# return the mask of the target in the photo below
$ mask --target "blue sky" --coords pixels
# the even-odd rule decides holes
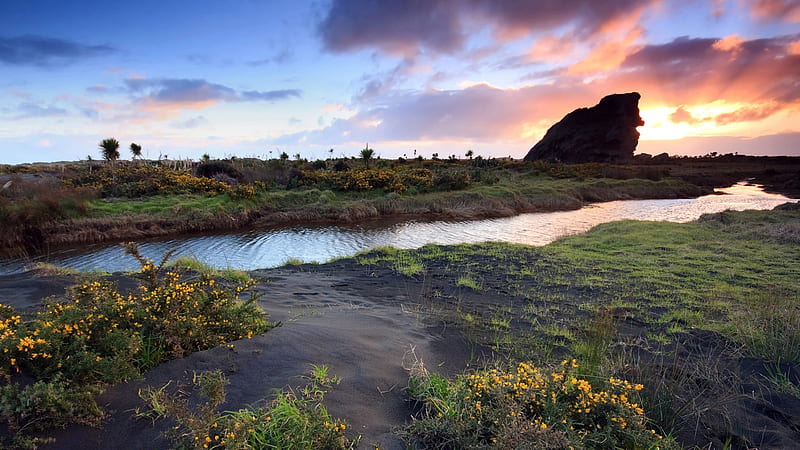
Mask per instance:
[[[558,1],[458,0],[388,2],[375,0],[279,1],[209,1],[74,2],[25,0],[0,4],[0,164],[99,158],[98,142],[115,136],[126,149],[131,141],[141,144],[146,157],[189,158],[239,156],[276,157],[281,151],[310,158],[356,154],[367,142],[382,157],[440,154],[462,156],[468,149],[485,156],[522,157],[553,123],[575,108],[593,105],[609,93],[639,91],[644,124],[639,151],[695,154],[710,151],[756,154],[800,154],[800,0],[562,0]]]

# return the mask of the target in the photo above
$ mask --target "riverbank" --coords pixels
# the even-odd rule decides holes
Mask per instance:
[[[44,248],[56,248],[81,244],[133,240],[193,233],[229,231],[280,226],[355,223],[381,219],[464,220],[505,217],[531,212],[541,212],[578,209],[588,202],[622,200],[664,198],[692,198],[704,194],[703,190],[693,185],[675,180],[592,180],[588,182],[558,183],[554,186],[513,188],[504,186],[412,196],[389,196],[380,198],[348,199],[331,198],[331,191],[308,190],[298,193],[296,201],[280,199],[281,203],[294,203],[299,206],[267,206],[276,199],[265,198],[262,205],[257,204],[229,212],[173,207],[169,214],[135,213],[83,218],[47,224],[39,228],[43,239],[40,245]]]
[[[0,225],[5,229],[0,238],[0,251],[10,256],[43,254],[62,247],[101,242],[135,240],[192,233],[216,232],[300,224],[351,223],[390,218],[430,220],[451,220],[505,217],[527,212],[577,209],[586,203],[628,199],[681,198],[696,197],[744,179],[765,185],[768,191],[792,195],[799,192],[800,158],[765,158],[728,155],[714,158],[655,158],[627,166],[600,164],[567,165],[542,162],[505,161],[477,158],[470,160],[354,160],[298,161],[244,159],[194,162],[136,161],[106,165],[93,162],[0,166]]]
[[[623,221],[598,226],[589,233],[565,238],[544,247],[497,244],[430,246],[404,252],[386,248],[325,264],[306,264],[251,272],[262,295],[257,301],[281,326],[258,336],[200,352],[154,367],[141,380],[109,387],[99,399],[111,411],[101,430],[74,425],[58,435],[55,443],[44,448],[146,448],[169,446],[162,434],[173,422],[134,419],[130,410],[143,406],[136,393],[146,385],[158,389],[172,379],[190,383],[194,371],[221,369],[230,380],[223,409],[233,410],[272,398],[273,389],[299,385],[310,364],[325,365],[342,380],[324,399],[332,414],[347,421],[351,436],[362,435],[361,447],[406,448],[394,432],[413,416],[422,417],[405,396],[411,362],[421,359],[429,371],[449,376],[504,361],[532,360],[542,368],[574,356],[589,380],[616,377],[645,385],[638,400],[659,434],[670,434],[685,446],[788,448],[799,440],[800,316],[797,279],[800,272],[800,212],[795,204],[772,211],[724,212],[687,224]],[[8,302],[31,309],[41,294],[56,293],[73,278],[35,276],[31,273],[0,278],[0,291]],[[119,436],[136,437],[119,446]]]

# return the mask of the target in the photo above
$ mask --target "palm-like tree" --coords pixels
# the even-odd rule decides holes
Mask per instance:
[[[141,145],[135,143],[131,143],[129,148],[132,155],[133,159],[140,159],[141,157],[142,148]]]
[[[374,150],[370,148],[369,149],[368,143],[365,148],[361,150],[360,155],[361,153],[361,158],[364,162],[365,166],[368,167],[370,159],[372,158],[374,154]]]
[[[114,138],[107,138],[102,141],[99,145],[102,155],[105,160],[110,162],[113,167],[116,160],[120,157],[119,148],[119,141]]]

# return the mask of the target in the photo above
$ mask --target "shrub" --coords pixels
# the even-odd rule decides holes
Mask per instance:
[[[460,190],[468,187],[471,183],[471,179],[469,173],[464,170],[448,170],[439,174],[434,178],[433,183],[439,190]]]
[[[185,171],[176,170],[163,166],[146,166],[138,165],[121,167],[115,169],[107,167],[83,173],[68,182],[74,186],[91,188],[99,192],[101,196],[106,197],[117,196],[133,198],[137,197],[162,194],[183,194],[198,193],[215,195],[229,191],[230,185],[211,178],[197,177]]]
[[[208,161],[196,166],[195,173],[197,177],[213,178],[219,174],[223,174],[233,179],[237,180],[241,179],[242,175],[240,171],[233,167],[230,163],[222,161]]]
[[[181,272],[164,269],[168,256],[158,265],[140,255],[135,244],[127,244],[127,252],[141,262],[141,270],[134,275],[142,281],[138,290],[124,294],[119,292],[115,283],[101,280],[87,281],[71,288],[65,301],[47,301],[43,310],[27,323],[12,307],[0,305],[0,375],[8,376],[17,372],[35,376],[39,381],[29,388],[7,387],[0,393],[0,409],[3,419],[22,436],[25,418],[45,415],[40,410],[51,411],[55,418],[48,418],[37,426],[59,426],[63,423],[83,422],[97,408],[87,390],[87,386],[126,380],[164,361],[226,342],[265,332],[272,327],[265,313],[256,305],[250,282],[229,288],[219,286],[212,277],[202,275],[197,279],[186,279]],[[248,292],[251,298],[241,302],[240,297]]]
[[[593,384],[575,375],[578,364],[573,360],[563,362],[560,367],[551,371],[540,370],[531,364],[522,362],[515,367],[492,369],[462,375],[451,381],[419,369],[411,376],[408,393],[421,404],[420,416],[405,429],[407,437],[419,440],[428,448],[647,448],[656,444],[663,446],[672,444],[648,428],[644,412],[635,399],[643,387],[615,378],[596,380]]]

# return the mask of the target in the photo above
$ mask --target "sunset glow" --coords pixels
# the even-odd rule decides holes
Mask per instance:
[[[284,152],[310,158],[327,157],[332,147],[337,155],[355,155],[367,143],[387,159],[414,152],[463,155],[468,149],[484,156],[522,157],[550,126],[575,108],[592,106],[607,94],[640,91],[642,118],[640,152],[653,142],[670,140],[671,153],[703,153],[695,146],[682,146],[684,139],[702,138],[736,139],[730,150],[745,154],[800,154],[800,8],[796,0],[725,0],[721,1],[629,0],[538,2],[495,1],[375,2],[367,0],[327,0],[320,2],[142,2],[126,3],[33,1],[2,3],[0,16],[0,163],[97,158],[97,142],[107,137],[142,144],[145,157],[255,156],[266,157]],[[763,137],[773,143],[768,149],[757,146]]]

